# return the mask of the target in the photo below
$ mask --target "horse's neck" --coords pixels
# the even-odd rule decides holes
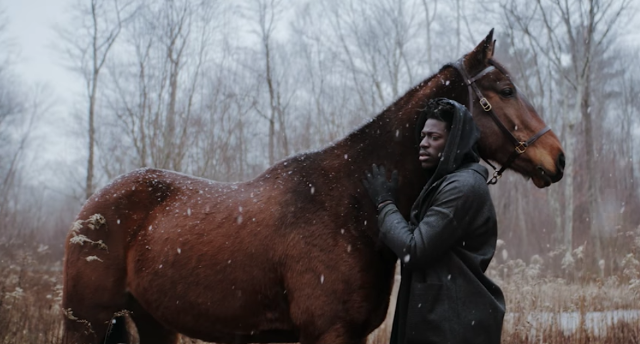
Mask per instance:
[[[459,98],[465,93],[459,91],[460,87],[453,87],[452,82],[446,82],[450,77],[450,73],[439,73],[413,88],[372,120],[331,147],[325,153],[331,156],[332,162],[339,161],[344,165],[343,170],[353,172],[352,177],[362,178],[365,171],[371,170],[372,164],[384,165],[387,170],[395,170],[399,172],[400,180],[398,194],[398,207],[406,217],[409,213],[412,203],[417,197],[422,187],[427,182],[427,176],[420,166],[418,159],[418,148],[416,124],[420,110],[426,106],[427,100],[438,97]],[[457,101],[465,101],[464,98]]]

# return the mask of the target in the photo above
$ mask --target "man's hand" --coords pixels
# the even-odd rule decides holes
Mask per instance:
[[[395,196],[398,184],[398,175],[397,171],[392,172],[391,181],[386,180],[386,172],[384,166],[378,167],[373,163],[371,172],[367,171],[365,173],[365,177],[362,181],[371,198],[377,207],[382,203],[386,201],[395,202]]]

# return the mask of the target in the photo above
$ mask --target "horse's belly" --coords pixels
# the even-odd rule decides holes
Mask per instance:
[[[287,295],[275,264],[266,256],[250,250],[240,253],[230,249],[226,243],[215,243],[208,240],[173,240],[159,236],[153,240],[148,240],[149,245],[139,245],[130,252],[128,282],[129,291],[144,308],[159,321],[182,333],[198,338],[221,338],[225,336],[248,335],[269,330],[287,331],[294,328],[290,319]]]
[[[255,283],[207,283],[205,278],[196,272],[192,278],[183,278],[182,273],[176,271],[176,275],[182,278],[168,280],[155,272],[146,276],[138,276],[139,279],[150,279],[149,283],[136,283],[129,291],[142,306],[158,320],[179,332],[199,338],[203,338],[223,334],[243,334],[247,335],[266,330],[287,330],[293,328],[288,311],[286,295],[279,296],[272,292],[268,293],[261,291]]]

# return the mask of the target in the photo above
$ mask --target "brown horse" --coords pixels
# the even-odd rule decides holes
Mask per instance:
[[[445,65],[438,73],[416,86],[370,122],[322,151],[297,155],[275,164],[254,180],[240,183],[220,183],[163,170],[140,169],[120,177],[87,200],[67,238],[64,274],[65,343],[97,343],[116,340],[119,319],[127,313],[136,325],[141,343],[176,343],[177,333],[209,341],[229,343],[274,342],[328,343],[362,343],[385,319],[392,287],[396,257],[377,242],[376,212],[359,180],[373,162],[399,171],[399,209],[406,215],[426,180],[418,162],[418,149],[415,132],[421,110],[430,98],[447,97],[464,104],[481,103],[471,111],[481,131],[479,146],[482,157],[504,164],[533,180],[539,188],[561,180],[565,159],[558,139],[517,91],[503,67],[493,60],[492,32],[456,65]]]

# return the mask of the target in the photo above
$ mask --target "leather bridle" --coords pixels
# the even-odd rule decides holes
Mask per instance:
[[[468,87],[469,97],[469,101],[468,110],[473,114],[473,92],[477,95],[478,100],[484,111],[487,112],[498,127],[512,143],[516,148],[498,171],[495,166],[484,158],[482,159],[494,169],[493,177],[486,183],[492,185],[496,184],[506,169],[515,161],[517,157],[524,153],[526,149],[543,135],[551,129],[546,126],[526,141],[519,141],[500,120],[493,111],[490,103],[482,94],[475,82],[482,77],[497,68],[491,65],[481,71],[473,77],[469,77],[468,73],[464,70],[463,57],[455,62],[447,65],[454,68],[459,71]]]

